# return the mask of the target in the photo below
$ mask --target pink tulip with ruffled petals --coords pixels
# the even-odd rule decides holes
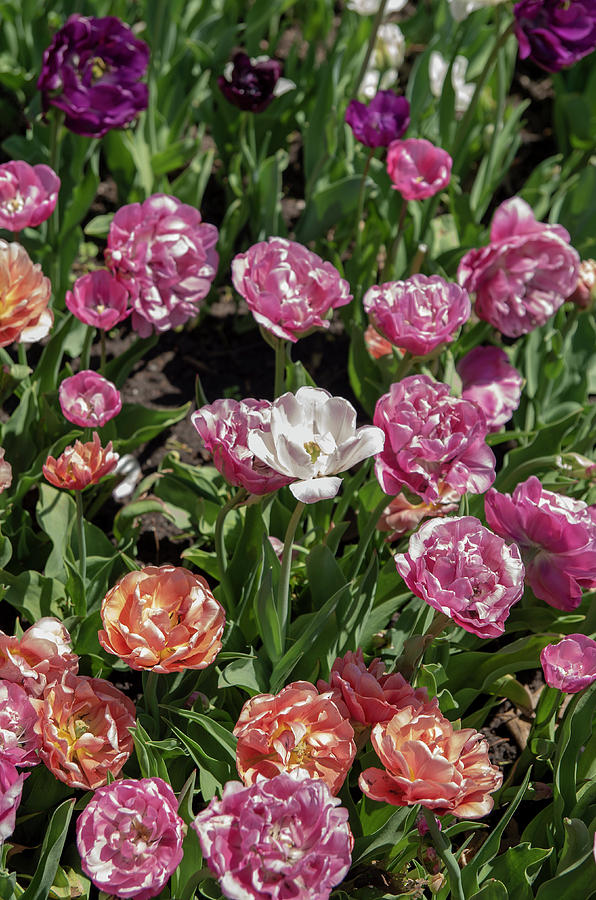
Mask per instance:
[[[407,554],[396,554],[395,560],[397,568],[409,588],[436,610],[448,616],[466,630],[483,638],[497,637],[504,633],[506,620],[513,605],[521,598],[524,588],[524,569],[519,550],[515,544],[507,545],[504,540],[485,528],[474,516],[427,520],[411,537]]]
[[[499,431],[511,418],[514,412],[519,406],[523,382],[523,377],[510,363],[505,352],[498,347],[484,346],[474,348],[459,361],[456,368],[462,382],[462,398],[477,404],[484,412],[489,432]]]
[[[117,897],[147,900],[159,894],[182,859],[183,853],[184,822],[177,812],[178,803],[170,785],[158,777],[138,779],[122,779],[96,790],[77,822],[77,844],[83,871],[99,890]]]
[[[224,896],[236,900],[327,900],[333,888],[341,882],[350,868],[353,837],[348,824],[348,813],[330,793],[323,781],[311,779],[303,769],[282,773],[248,787],[236,782],[228,782],[224,787],[221,801],[214,797],[206,809],[199,813],[192,826],[198,834],[203,855],[209,867],[218,879]]]
[[[544,489],[538,479],[534,476],[517,485],[512,495],[500,493],[491,488],[485,499],[485,512],[488,526],[505,539],[515,541],[519,547],[526,567],[526,581],[536,596],[556,608],[568,611],[575,609],[581,602],[583,588],[592,589],[596,587],[596,523],[593,507],[589,507],[583,502]]]
[[[371,799],[399,806],[423,805],[438,815],[450,814],[460,818],[476,818],[488,814],[493,806],[491,794],[501,786],[502,774],[496,766],[491,764],[488,755],[488,745],[482,734],[472,729],[454,730],[452,724],[436,709],[407,707],[399,711],[389,722],[377,724],[372,730],[371,742],[385,769],[368,768],[360,775],[359,784],[362,791]]]
[[[42,695],[46,687],[60,681],[67,674],[76,674],[78,670],[78,656],[72,652],[71,638],[63,624],[53,617],[44,617],[25,631],[20,638],[0,632],[0,678],[21,685],[30,697],[36,698]]]
[[[397,710],[405,706],[421,707],[425,703],[429,702],[426,688],[414,689],[400,673],[386,674],[384,662],[377,658],[373,659],[368,668],[364,661],[362,648],[355,652],[349,651],[342,657],[336,659],[330,671],[329,682],[322,680],[317,681],[317,687],[320,692],[331,691],[333,700],[342,714],[349,720],[355,732],[357,745],[361,748],[366,742],[371,726],[391,719]]]
[[[271,237],[265,242],[260,242],[234,257],[232,264],[232,280],[235,288],[245,300],[255,319],[260,325],[275,336],[294,342],[314,328],[328,328],[331,310],[349,303],[352,299],[348,282],[342,278],[334,266],[300,244],[280,237]]]
[[[36,227],[49,218],[55,209],[61,182],[58,176],[49,166],[42,164],[32,166],[23,161],[11,161],[0,165],[0,227],[16,233],[27,227]]]
[[[382,429],[386,436],[385,447],[377,456],[375,464],[376,477],[386,494],[395,495],[405,486],[429,503],[440,501],[450,490],[461,496],[467,492],[482,493],[490,487],[495,477],[495,457],[485,442],[487,431],[484,414],[474,403],[452,397],[448,386],[425,375],[411,375],[391,385],[389,392],[381,397],[376,405],[373,422]]]
[[[371,287],[364,296],[363,305],[375,329],[395,346],[416,356],[426,356],[439,347],[452,342],[459,328],[470,317],[471,305],[467,292],[457,285],[435,275],[428,277],[417,273],[404,281],[391,282]]]
[[[409,138],[392,142],[389,146],[387,156],[387,170],[395,190],[399,191],[405,201],[424,199],[435,195],[449,184],[453,160],[445,150],[424,139]]]
[[[110,440],[106,447],[102,446],[98,433],[94,431],[93,440],[83,443],[76,439],[74,445],[69,445],[57,459],[49,455],[42,467],[43,474],[47,481],[57,488],[71,490],[83,490],[90,485],[98,483],[102,478],[112,473],[116,467],[120,456],[112,450],[112,444]]]
[[[81,427],[97,428],[103,426],[120,412],[122,405],[120,393],[114,384],[99,374],[91,370],[84,370],[63,380],[59,388],[59,399],[62,412],[67,420]]]
[[[3,842],[7,840],[14,831],[16,819],[16,813],[21,801],[23,783],[29,774],[19,774],[16,768],[9,760],[0,755],[0,850]]]
[[[338,475],[367,458],[373,456],[382,450],[385,439],[382,430],[374,426],[356,427],[356,411],[348,401],[339,397],[332,397],[326,390],[303,385],[295,394],[287,392],[272,403],[268,427],[255,429],[248,434],[248,447],[257,458],[276,471],[294,480],[290,485],[290,490],[296,499],[305,503],[312,503],[337,496],[342,480]]]
[[[295,682],[288,685],[277,694],[257,694],[244,704],[233,733],[238,739],[236,756],[239,775],[247,785],[254,784],[260,777],[271,778],[281,772],[304,767],[313,778],[322,778],[334,794],[338,792],[352,764],[356,751],[353,728],[334,703],[330,691],[320,695],[314,685],[307,682]]]
[[[261,461],[248,447],[248,436],[255,428],[264,431],[270,430],[271,402],[249,398],[241,401],[230,399],[220,399],[211,404],[203,406],[190,417],[206,448],[212,455],[215,467],[231,485],[244,487],[250,494],[261,495],[274,491],[291,482],[291,478],[276,471]]]
[[[550,225],[536,221],[531,207],[518,196],[499,205],[492,220],[489,245],[483,248],[470,250],[461,260],[458,270],[458,280],[463,287],[476,294],[475,311],[478,316],[509,337],[518,337],[544,324],[574,291],[577,285],[580,259],[578,253],[569,244],[569,233],[561,225]]]
[[[67,308],[81,321],[90,326],[107,331],[126,318],[131,312],[129,305],[129,292],[122,282],[105,269],[98,269],[91,272],[77,279],[73,285],[73,289],[66,292],[65,301]]]
[[[132,328],[142,337],[170,330],[198,315],[201,301],[207,296],[216,274],[219,258],[215,248],[218,238],[218,230],[214,225],[203,223],[198,210],[167,194],[154,194],[141,203],[134,203],[121,207],[116,213],[110,226],[105,257],[109,268],[129,291],[132,308]]]
[[[33,766],[40,762],[36,752],[40,745],[40,740],[34,729],[37,718],[37,714],[26,692],[20,685],[8,681],[0,680],[0,756],[16,766]]]
[[[129,730],[135,726],[135,707],[130,699],[106,680],[84,676],[66,675],[61,682],[46,688],[42,699],[31,700],[39,716],[35,727],[41,739],[39,755],[54,776],[71,787],[94,790],[107,782],[109,774],[116,777],[135,747]]]
[[[551,687],[558,689],[565,693],[577,693],[596,681],[596,641],[582,634],[576,633],[565,636],[558,644],[549,644],[541,651],[540,658],[546,683]]]
[[[2,493],[10,487],[12,483],[12,465],[4,458],[5,454],[5,449],[0,447],[0,494]]]

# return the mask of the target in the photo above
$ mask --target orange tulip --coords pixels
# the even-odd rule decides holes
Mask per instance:
[[[158,673],[178,672],[188,669],[203,669],[213,661],[221,648],[221,638],[225,624],[225,615],[222,607],[215,599],[205,579],[181,567],[165,566],[147,566],[139,571],[129,572],[109,591],[102,602],[101,613],[104,629],[99,632],[98,638],[105,650],[118,656],[136,670],[151,670]]]
[[[5,347],[16,341],[23,342],[36,342],[47,335],[53,323],[53,313],[47,308],[51,293],[51,284],[48,278],[44,276],[40,265],[32,262],[26,250],[19,243],[0,240],[0,347]]]
[[[254,784],[260,775],[270,779],[281,772],[301,768],[307,770],[311,778],[322,778],[333,794],[339,791],[352,764],[356,751],[353,728],[347,719],[340,713],[329,692],[320,695],[314,686],[307,682],[293,682],[276,695],[266,694],[255,695],[244,704],[234,731],[237,738],[237,769],[246,786]]]
[[[98,434],[94,432],[92,441],[84,444],[77,440],[74,445],[68,446],[57,459],[49,455],[42,468],[45,478],[53,485],[59,488],[79,491],[91,484],[96,484],[100,479],[109,474],[115,469],[119,458],[118,454],[112,451],[112,441],[103,449]]]

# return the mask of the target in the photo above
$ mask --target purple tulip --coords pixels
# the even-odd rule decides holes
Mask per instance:
[[[387,147],[391,142],[400,138],[408,128],[410,121],[410,106],[408,100],[404,97],[396,95],[393,91],[385,90],[377,93],[368,106],[356,100],[351,100],[346,110],[345,119],[352,129],[357,140],[369,147],[374,148],[381,146]]]
[[[227,66],[223,75],[218,78],[218,86],[227,100],[234,105],[243,110],[258,112],[262,111],[269,105],[276,95],[276,87],[280,79],[282,71],[282,64],[274,59],[262,58],[251,60],[245,52],[237,52],[234,57],[232,63]]]
[[[64,124],[73,132],[89,137],[102,137],[111,129],[127,126],[148,104],[148,87],[140,81],[147,68],[150,48],[116,17],[95,18],[73,14],[55,35],[52,42],[44,53],[42,69],[37,86],[42,93],[42,105],[45,113],[52,104],[65,113]]]
[[[570,3],[562,0],[520,0],[514,8],[515,20],[515,31],[519,44],[520,57],[524,59],[529,57],[539,66],[549,72],[556,72],[573,64],[596,49],[596,0],[574,0]]]

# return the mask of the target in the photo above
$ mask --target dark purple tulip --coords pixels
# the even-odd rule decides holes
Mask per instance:
[[[520,0],[514,8],[515,20],[515,31],[519,44],[520,57],[524,59],[530,57],[537,65],[550,72],[556,72],[573,64],[596,49],[596,0]]]
[[[265,109],[274,98],[276,86],[281,76],[282,66],[280,62],[272,59],[265,59],[252,62],[248,55],[243,52],[237,52],[234,57],[231,70],[218,78],[218,86],[228,101],[243,110],[254,112],[259,112]]]
[[[388,145],[402,136],[408,128],[410,121],[410,108],[408,100],[404,97],[396,95],[393,91],[385,90],[377,93],[368,106],[356,100],[351,100],[346,110],[345,119],[352,129],[357,140],[371,148]]]
[[[65,113],[64,124],[73,132],[89,137],[101,137],[112,129],[128,125],[148,105],[148,87],[140,81],[146,71],[149,58],[149,47],[134,35],[130,28],[115,17],[94,18],[73,14],[56,34],[44,53],[41,73],[37,85],[42,94],[42,105],[45,113],[51,104]]]

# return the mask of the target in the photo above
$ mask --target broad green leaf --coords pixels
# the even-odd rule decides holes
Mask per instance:
[[[42,846],[39,861],[33,877],[29,885],[22,895],[20,900],[47,900],[48,895],[56,873],[66,838],[75,801],[73,798],[65,801],[54,811],[49,823]]]

